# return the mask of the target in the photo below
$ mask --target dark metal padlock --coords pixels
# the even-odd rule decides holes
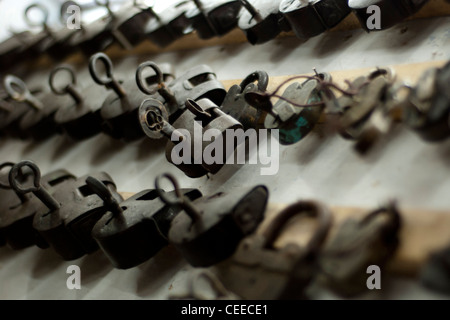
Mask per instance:
[[[290,31],[291,27],[284,16],[279,11],[279,7],[282,0],[264,0],[254,1],[240,0],[243,6],[239,15],[238,27],[245,33],[248,40],[252,45],[264,43],[275,38],[283,31]]]
[[[266,113],[262,110],[251,105],[245,100],[245,95],[249,92],[257,92],[262,93],[266,92],[269,80],[268,74],[263,71],[255,71],[249,75],[238,85],[234,85],[229,89],[221,106],[222,111],[239,121],[243,126],[245,130],[253,128],[256,129],[263,127],[263,123]],[[258,84],[254,84],[255,80]]]
[[[344,95],[338,99],[338,103],[342,109],[342,113],[340,120],[341,133],[343,137],[355,140],[358,140],[363,132],[364,125],[379,105],[384,103],[389,88],[393,83],[395,76],[394,72],[389,68],[379,69],[372,72],[367,76],[363,76],[358,78],[351,83],[351,87],[357,90],[356,94],[352,96]]]
[[[422,139],[432,142],[441,141],[450,136],[450,127],[449,123],[450,113],[450,62],[443,67],[438,69],[434,68],[427,71],[421,76],[416,87],[412,89],[408,99],[408,104],[404,111],[403,122],[420,135]]]
[[[211,148],[213,141],[200,141],[203,139],[197,135],[202,135],[210,129],[218,130],[220,135],[215,135],[214,144],[225,146],[233,142],[227,141],[227,130],[232,130],[243,129],[242,125],[236,120],[230,116],[225,114],[218,106],[208,99],[202,99],[197,102],[190,100],[186,101],[187,110],[170,126],[164,120],[162,123],[162,131],[166,129],[165,135],[170,139],[166,146],[166,159],[175,165],[189,177],[196,178],[203,176],[209,173],[215,174],[226,164],[226,159],[231,155],[226,152],[234,151],[237,145],[233,144],[233,150],[223,150],[220,161],[215,161],[208,163],[204,158],[205,150]],[[190,149],[190,163],[177,163],[172,156],[179,143],[185,143],[185,138],[187,143],[186,148]],[[181,129],[189,133],[190,137],[185,137]],[[202,147],[199,153],[196,146],[201,143]],[[238,143],[242,143],[242,139],[238,139]]]
[[[113,23],[113,15],[108,5],[109,1],[102,3],[96,1],[96,4],[107,9],[107,14],[88,24],[81,23],[80,28],[82,29],[78,32],[70,39],[69,44],[70,47],[80,49],[83,54],[88,57],[98,52],[105,50],[114,43],[114,38],[112,33]]]
[[[76,86],[77,82],[77,78],[74,69],[68,65],[59,66],[52,70],[50,77],[50,85],[53,92],[57,95],[65,95],[71,98],[71,102],[59,108],[54,117],[56,122],[68,136],[75,140],[82,140],[87,139],[98,134],[102,131],[102,125],[103,121],[100,112],[104,99],[108,94],[107,89],[97,86],[94,82],[90,83],[85,83],[81,89]],[[71,78],[71,82],[67,84],[65,83],[61,85],[60,81],[56,81],[56,74],[64,71],[69,73]]]
[[[168,245],[168,234],[171,222],[178,214],[182,210],[181,207],[169,206],[159,199],[160,194],[174,202],[177,196],[186,197],[192,201],[201,197],[201,192],[196,189],[178,189],[170,192],[158,191],[154,189],[145,190],[120,203],[113,197],[109,189],[101,182],[89,176],[86,181],[89,187],[103,199],[109,210],[97,223],[92,230],[92,236],[116,269],[128,269],[136,266],[151,258]]]
[[[430,289],[439,292],[449,295],[450,293],[450,246],[444,249],[433,253],[429,258],[427,262],[423,268],[420,273],[420,280],[421,284]]]
[[[206,65],[200,65],[190,69],[175,79],[168,85],[168,89],[173,93],[177,101],[179,110],[184,109],[186,101],[190,99],[197,101],[204,98],[207,98],[216,104],[220,106],[223,102],[226,95],[226,91],[222,83],[218,79],[210,67]]]
[[[215,267],[217,275],[227,290],[231,291],[242,299],[255,300],[296,299],[304,297],[304,291],[311,281],[317,271],[317,258],[322,244],[325,240],[332,223],[332,218],[328,209],[321,204],[310,201],[300,201],[288,207],[278,214],[268,228],[262,233],[255,233],[242,240],[233,256],[221,263]],[[301,247],[295,243],[291,243],[280,249],[274,249],[274,243],[288,222],[294,217],[300,215],[315,217],[318,221],[318,226],[313,235],[305,247]]]
[[[351,218],[343,222],[335,234],[324,247],[319,258],[320,272],[318,279],[328,287],[339,294],[347,297],[356,295],[364,292],[367,288],[367,268],[372,265],[383,268],[388,261],[393,255],[398,246],[399,242],[398,236],[401,225],[401,217],[394,204],[390,204],[385,207],[379,209],[367,215],[361,219],[357,219]]]
[[[156,16],[151,6],[146,5],[139,0],[133,0],[131,4],[130,3],[126,4],[117,11],[112,13],[114,18],[112,29],[112,34],[124,49],[130,49],[142,42],[145,38],[145,27],[149,20]]]
[[[318,35],[335,26],[345,18],[351,11],[348,5],[348,0],[319,0],[313,1],[291,0],[283,0],[280,4],[280,11],[287,19],[297,37],[301,39],[307,39]]]
[[[349,0],[348,3],[349,7],[354,11],[359,20],[362,27],[367,31],[375,31],[389,28],[417,12],[420,8],[428,2],[428,0],[399,0],[395,1],[387,0]],[[375,11],[369,10],[368,9],[375,4],[380,10],[379,28],[373,28],[368,26],[368,22]]]
[[[32,183],[35,185],[40,185],[40,188],[45,189],[49,196],[55,193],[57,189],[67,183],[76,179],[72,174],[65,170],[60,170],[54,171],[41,177],[38,167],[33,163],[29,161],[23,161],[15,165],[10,163],[3,164],[1,167],[13,165],[9,175],[9,184],[16,194],[16,201],[10,200],[10,207],[5,211],[0,214],[0,227],[10,247],[16,250],[25,248],[36,244],[41,246],[42,240],[37,236],[33,226],[33,220],[39,211],[43,210],[44,206],[38,198],[39,190],[32,188],[33,190],[23,188],[22,185]],[[28,166],[33,170],[33,174],[26,175],[24,179],[19,177],[20,171],[24,166]],[[33,195],[26,194],[31,191],[38,192]]]
[[[96,83],[103,86],[107,89],[112,89],[115,93],[108,94],[101,107],[100,113],[102,120],[102,128],[105,133],[116,139],[122,139],[126,141],[132,141],[143,137],[144,133],[141,128],[138,116],[138,111],[140,104],[148,97],[138,89],[135,79],[121,83],[114,77],[112,62],[106,54],[102,53],[97,53],[90,58],[89,67],[90,74]],[[96,66],[99,61],[104,65],[106,75],[102,77]]]
[[[91,234],[92,230],[97,222],[108,210],[103,201],[98,195],[94,193],[86,183],[87,175],[62,185],[55,192],[52,197],[39,197],[47,208],[36,213],[33,222],[33,227],[55,252],[65,260],[73,260],[98,250],[98,246]],[[110,176],[105,173],[91,174],[91,176],[103,182],[117,201],[122,201],[122,197],[117,193],[115,185]],[[37,190],[43,190],[42,187]]]
[[[268,113],[265,119],[264,125],[266,129],[279,129],[279,142],[284,145],[288,145],[296,143],[306,137],[314,128],[319,121],[325,107],[325,94],[321,89],[321,81],[330,81],[331,77],[328,73],[320,73],[302,83],[295,82],[288,87],[284,92],[281,99],[273,105],[270,100],[270,96],[257,92],[252,92],[246,93],[245,98],[250,104]]]
[[[58,126],[54,119],[54,115],[59,108],[69,102],[71,98],[58,96],[47,90],[37,95],[32,94],[27,85],[19,78],[12,76],[7,76],[5,79],[5,87],[11,98],[19,102],[25,102],[28,107],[28,111],[25,112],[18,123],[19,135],[24,138],[30,137],[36,140],[42,140],[47,138],[54,134],[58,131]]]
[[[186,16],[186,12],[193,8],[193,4],[189,1],[180,1],[161,12],[156,12],[155,17],[150,20],[145,27],[145,34],[150,41],[160,47],[166,47],[176,40],[193,31],[192,25],[190,21]]]
[[[231,256],[241,240],[246,236],[254,232],[264,217],[268,198],[268,191],[266,187],[261,185],[248,188],[238,188],[226,193],[219,192],[211,196],[206,196],[191,202],[187,197],[183,197],[173,176],[166,174],[165,176],[175,185],[177,197],[175,201],[164,196],[165,194],[160,191],[160,197],[167,205],[184,208],[172,221],[168,235],[169,243],[175,246],[186,260],[194,267],[204,267],[213,265]],[[155,186],[159,191],[159,177],[156,181]]]
[[[223,36],[237,26],[238,15],[242,6],[241,2],[237,0],[218,0],[210,1],[194,0],[196,7],[186,13],[187,18],[192,21],[192,25],[201,39],[209,39],[216,36]]]

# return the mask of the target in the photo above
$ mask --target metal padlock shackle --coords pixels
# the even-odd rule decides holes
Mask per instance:
[[[97,84],[102,85],[109,89],[113,89],[119,97],[123,97],[127,95],[124,89],[117,80],[114,76],[113,71],[113,64],[110,58],[106,54],[102,52],[98,52],[90,57],[89,64],[89,71],[92,78]],[[97,63],[98,61],[102,62],[105,68],[106,77],[100,77],[99,72],[97,68]]]
[[[201,215],[189,199],[183,195],[180,188],[177,180],[174,176],[169,173],[164,174],[159,176],[155,179],[155,189],[157,190],[159,198],[166,204],[173,207],[181,207],[188,215],[192,220],[192,221],[196,221],[200,219]],[[162,178],[168,179],[172,184],[178,200],[170,200],[163,191],[164,189],[161,188],[160,183]]]
[[[249,1],[245,0],[239,0],[244,8],[251,14],[252,18],[253,20],[254,18],[257,22],[261,22],[263,19],[260,13]]]
[[[86,183],[104,202],[106,207],[114,214],[119,214],[124,212],[118,200],[114,198],[114,197],[111,191],[103,182],[96,178],[90,176],[86,178]]]
[[[319,221],[318,226],[316,230],[306,246],[305,250],[306,254],[317,252],[325,240],[332,225],[333,219],[329,210],[323,205],[314,201],[300,201],[288,206],[288,207],[283,210],[274,218],[269,227],[262,232],[262,235],[264,239],[263,248],[270,249],[276,239],[280,234],[283,228],[292,217],[300,215],[307,215],[316,217]]]
[[[269,77],[267,73],[264,71],[259,71],[259,70],[250,74],[244,79],[242,81],[239,86],[241,87],[241,93],[243,93],[244,89],[250,84],[254,82],[258,82],[257,83],[258,90],[263,92],[267,90],[268,85],[269,81]]]

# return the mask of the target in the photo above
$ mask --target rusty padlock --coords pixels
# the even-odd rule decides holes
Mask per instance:
[[[226,91],[222,83],[217,78],[215,74],[209,66],[205,65],[199,65],[188,70],[181,75],[177,76],[168,86],[168,88],[174,95],[178,104],[178,108],[182,111],[185,107],[185,103],[189,99],[196,101],[205,98],[207,98],[216,104],[220,106],[224,100],[226,95]]]
[[[255,71],[247,76],[239,85],[233,85],[228,91],[221,106],[221,110],[240,122],[243,126],[245,130],[253,128],[254,129],[258,129],[263,126],[263,122],[266,114],[264,111],[249,104],[245,99],[245,95],[249,92],[257,92],[262,93],[266,92],[269,80],[268,74],[264,71]],[[256,80],[257,84],[253,84]]]
[[[145,190],[120,203],[114,197],[109,189],[100,181],[89,176],[85,182],[93,191],[103,199],[109,211],[97,222],[92,231],[92,236],[116,269],[128,269],[136,266],[151,258],[168,245],[168,234],[171,222],[183,208],[170,206],[159,200],[160,193],[156,189]],[[179,197],[186,197],[193,201],[203,196],[198,189],[177,189],[169,192],[159,191],[166,197],[172,201]]]
[[[351,11],[348,5],[348,0],[316,0],[312,1],[294,0],[283,0],[280,4],[280,11],[287,19],[297,37],[301,39],[307,39],[318,35],[335,26],[343,20]]]
[[[71,98],[71,102],[58,109],[55,115],[55,121],[69,137],[76,141],[87,139],[98,134],[102,131],[102,125],[103,121],[100,112],[104,98],[108,93],[106,88],[99,87],[93,83],[84,83],[82,88],[77,86],[77,77],[73,68],[69,65],[60,65],[53,69],[50,76],[50,86],[53,92],[58,95],[65,95]],[[67,72],[70,77],[70,83],[62,83],[56,80],[56,74]]]
[[[6,166],[12,166],[9,175],[9,184],[16,194],[16,199],[15,201],[10,198],[8,209],[0,214],[0,227],[10,247],[16,250],[25,248],[35,244],[44,247],[46,246],[38,236],[33,227],[33,219],[39,211],[44,209],[44,205],[38,200],[40,190],[32,188],[37,192],[33,195],[28,194],[31,189],[24,189],[22,185],[31,183],[40,185],[42,189],[46,191],[49,198],[55,193],[57,189],[67,183],[76,179],[72,174],[65,170],[56,170],[41,177],[39,169],[35,164],[29,161],[22,161],[17,164],[7,163],[3,164],[2,168]],[[20,170],[24,167],[32,168],[33,172],[24,177],[20,177]],[[10,187],[3,185],[3,188]]]
[[[344,221],[335,234],[324,247],[319,258],[320,272],[318,276],[319,282],[341,295],[347,297],[353,296],[364,292],[367,288],[367,268],[372,265],[383,268],[395,252],[399,243],[398,237],[401,226],[401,217],[394,203],[392,203],[386,206],[372,212],[360,219],[350,218]]]
[[[242,299],[257,300],[299,299],[304,297],[304,290],[310,283],[317,271],[317,257],[330,229],[332,222],[332,217],[328,209],[321,204],[313,201],[301,201],[289,206],[277,215],[269,226],[261,233],[256,233],[247,237],[240,242],[239,246],[233,256],[214,267],[215,272],[227,290],[231,291]],[[301,247],[295,243],[291,243],[280,249],[274,248],[274,242],[282,232],[287,223],[294,217],[301,215],[317,218],[318,222],[317,228],[305,247]]]
[[[176,40],[193,31],[192,25],[191,21],[187,18],[186,13],[194,7],[192,1],[177,1],[176,3],[163,10],[157,10],[154,7],[154,17],[149,20],[144,30],[147,38],[152,42],[160,47],[166,47]]]
[[[302,83],[296,82],[292,83],[284,92],[281,98],[274,105],[270,100],[270,95],[264,94],[260,92],[250,92],[246,93],[245,98],[248,103],[268,113],[265,118],[264,127],[267,129],[279,129],[279,142],[284,145],[288,145],[296,143],[306,137],[312,131],[319,121],[326,105],[326,92],[321,90],[321,81],[330,82],[331,76],[326,73],[319,73]]]
[[[134,79],[122,82],[116,79],[114,75],[112,62],[106,54],[100,52],[95,54],[90,58],[89,69],[91,76],[95,82],[109,90],[113,90],[115,93],[108,94],[101,107],[100,113],[102,120],[102,126],[103,132],[116,139],[122,139],[125,141],[132,141],[143,137],[144,133],[139,125],[138,110],[142,101],[146,99],[146,95],[140,91]],[[101,76],[97,66],[100,61],[104,65],[105,75]]]
[[[175,178],[168,173],[157,178],[155,182],[155,189],[159,190],[161,200],[168,205],[184,209],[173,220],[170,227],[168,238],[170,243],[175,246],[186,260],[194,267],[204,267],[213,265],[232,255],[241,240],[246,236],[254,232],[264,217],[268,198],[268,189],[262,185],[246,188],[238,188],[226,193],[220,192],[210,196],[205,196],[192,202],[186,196],[182,196]],[[160,182],[162,177],[169,179],[176,189],[176,200],[169,198],[161,191]]]
[[[416,87],[412,89],[408,99],[408,103],[404,110],[402,121],[407,124],[410,128],[420,135],[425,141],[436,142],[446,140],[450,135],[450,126],[449,122],[450,114],[450,96],[449,92],[450,88],[450,62],[441,68],[433,68],[426,71],[420,78]]]
[[[286,17],[279,12],[279,7],[282,0],[261,0],[255,1],[241,0],[243,7],[240,12],[239,15],[238,27],[244,32],[248,40],[252,45],[261,44],[273,39],[279,35],[283,31],[290,31],[291,27],[287,21]]]
[[[190,10],[186,13],[187,18],[192,21],[192,25],[201,39],[209,39],[216,36],[220,37],[226,34],[237,26],[238,15],[242,6],[241,2],[237,0],[218,0],[210,1],[194,0],[196,7]]]
[[[73,260],[98,250],[98,245],[92,237],[91,233],[94,226],[101,217],[105,214],[108,209],[101,198],[90,189],[86,182],[87,175],[63,184],[51,196],[41,185],[36,177],[34,186],[24,191],[35,193],[47,208],[40,210],[35,214],[33,222],[33,227],[45,241],[59,255],[65,260]],[[116,188],[114,183],[109,175],[105,173],[92,174],[92,176],[103,182],[118,201],[122,201],[122,197],[116,192]],[[21,165],[30,165],[28,162]]]

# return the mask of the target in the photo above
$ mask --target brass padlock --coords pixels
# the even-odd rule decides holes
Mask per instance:
[[[307,201],[300,201],[288,207],[278,214],[264,232],[251,235],[242,240],[233,256],[214,267],[216,274],[226,289],[243,299],[252,300],[267,300],[303,298],[304,291],[317,271],[317,258],[322,244],[326,238],[332,223],[332,217],[327,208],[317,202]],[[299,214],[318,218],[318,227],[306,246],[302,247],[296,244],[291,243],[280,249],[274,249],[274,242],[290,219]]]

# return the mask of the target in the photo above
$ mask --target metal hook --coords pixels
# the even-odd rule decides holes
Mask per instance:
[[[148,62],[141,63],[138,67],[136,71],[136,82],[139,89],[144,93],[149,95],[153,95],[155,92],[151,90],[146,86],[144,77],[143,76],[143,70],[147,67],[149,67],[155,71],[157,78],[158,87],[160,88],[164,88],[165,87],[163,75],[162,71],[156,63],[151,61],[146,61]]]
[[[115,214],[119,214],[123,213],[123,209],[121,208],[120,204],[111,192],[111,190],[101,181],[91,176],[88,176],[86,180],[86,184],[90,187],[92,191],[96,193],[105,203],[106,207],[110,210]]]
[[[114,90],[119,97],[123,97],[126,96],[126,92],[116,79],[114,78],[113,71],[113,64],[110,58],[105,54],[100,52],[91,56],[89,63],[89,69],[91,76],[96,83],[100,85],[103,85]],[[97,61],[101,61],[104,65],[106,73],[106,77],[101,78],[97,69]]]
[[[161,200],[166,204],[170,206],[178,206],[182,207],[192,220],[195,221],[200,220],[201,216],[200,212],[193,206],[192,202],[183,195],[179,187],[178,182],[174,176],[168,173],[158,176],[155,180],[155,187]],[[173,201],[167,197],[163,189],[160,188],[160,180],[164,178],[168,179],[173,185],[177,200]]]

